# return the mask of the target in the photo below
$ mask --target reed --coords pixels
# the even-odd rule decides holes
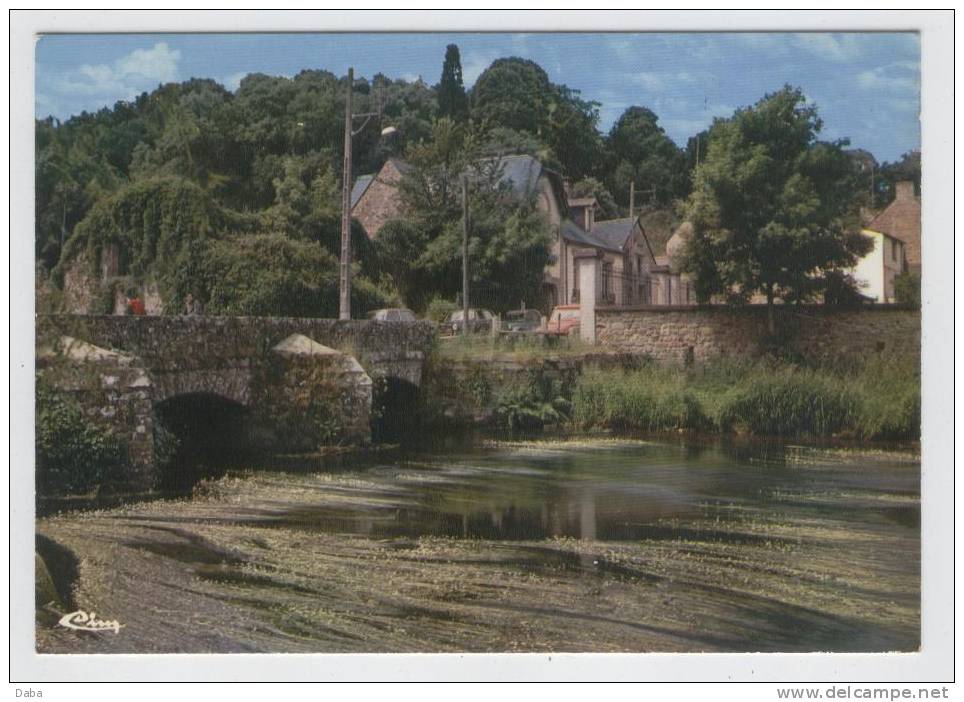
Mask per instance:
[[[877,356],[841,364],[829,361],[807,365],[772,359],[721,359],[693,369],[651,367],[629,371],[586,370],[577,382],[573,395],[572,420],[577,427],[652,431],[685,429],[787,436],[851,436],[864,439],[914,440],[920,436],[920,372],[914,358]]]

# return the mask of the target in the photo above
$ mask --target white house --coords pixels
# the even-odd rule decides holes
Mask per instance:
[[[894,278],[905,270],[906,263],[905,242],[888,234],[870,229],[863,229],[862,233],[873,240],[873,249],[857,262],[855,267],[849,271],[858,284],[860,293],[878,303],[891,303],[895,301],[894,286]]]

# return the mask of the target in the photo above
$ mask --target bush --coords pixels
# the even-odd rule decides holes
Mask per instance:
[[[541,431],[545,425],[563,423],[569,419],[572,409],[572,403],[565,397],[566,391],[561,382],[540,373],[533,377],[526,385],[511,387],[499,397],[495,412],[496,421],[500,427],[513,433],[522,432]]]
[[[107,472],[122,463],[125,453],[123,444],[108,431],[92,424],[85,418],[76,402],[54,391],[38,377],[36,397],[36,429],[37,491],[46,494],[77,494],[88,493],[98,486]]]
[[[206,299],[205,310],[208,314],[310,317],[337,317],[339,296],[338,261],[319,244],[289,238],[279,233],[238,236],[221,241],[209,241],[196,256],[196,262],[185,261],[182,270],[188,272],[194,265],[194,275],[179,277],[173,302],[175,309],[192,289],[199,290],[201,299]],[[362,276],[354,276],[352,283],[352,313],[360,317],[367,311],[385,306],[386,297],[374,284]]]
[[[914,274],[909,272],[905,272],[895,277],[894,282],[894,293],[896,302],[920,307],[921,303],[921,280],[919,274]]]
[[[452,313],[459,310],[461,308],[454,302],[443,298],[437,297],[431,300],[426,308],[425,317],[430,320],[440,324],[447,321]]]

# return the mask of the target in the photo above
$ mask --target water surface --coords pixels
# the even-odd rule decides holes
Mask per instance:
[[[489,448],[380,458],[342,471],[236,470],[200,486],[193,498],[41,520],[37,531],[90,563],[74,589],[78,602],[130,620],[121,636],[91,640],[38,624],[38,647],[50,651],[540,651],[856,651],[915,650],[919,644],[919,464],[906,456],[761,445],[737,450],[711,445],[605,441],[584,443],[518,443]]]

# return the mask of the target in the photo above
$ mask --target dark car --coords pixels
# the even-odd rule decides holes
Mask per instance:
[[[502,326],[504,330],[517,333],[534,332],[542,330],[543,326],[543,319],[541,313],[536,309],[526,309],[507,312]]]
[[[469,325],[468,329],[469,333],[482,333],[491,331],[494,318],[491,312],[487,310],[474,308],[469,308]],[[450,315],[446,325],[453,333],[461,333],[463,325],[463,310],[458,310]]]

